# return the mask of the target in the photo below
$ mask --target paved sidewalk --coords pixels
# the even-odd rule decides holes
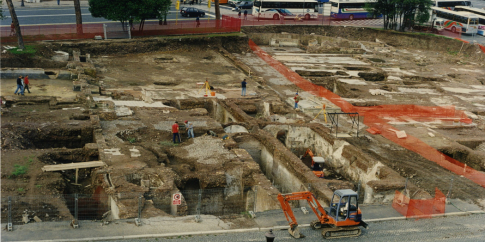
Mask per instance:
[[[201,216],[202,221],[196,224],[194,216],[176,217],[158,217],[147,219],[142,219],[142,226],[136,227],[133,219],[115,221],[107,225],[102,225],[101,221],[80,221],[80,227],[76,229],[71,228],[68,221],[62,222],[55,222],[33,223],[22,225],[14,225],[14,231],[10,232],[3,230],[1,236],[1,241],[84,241],[107,240],[127,240],[144,238],[173,237],[193,235],[213,234],[245,232],[266,231],[270,228],[280,229],[289,227],[282,210],[273,210],[257,213],[254,221],[257,224],[249,228],[241,229],[231,229],[231,222],[221,220],[218,216],[206,215]],[[405,218],[395,211],[389,203],[384,205],[361,205],[364,221],[371,223],[380,221],[397,220],[404,220]],[[446,206],[446,216],[467,215],[475,213],[484,213],[478,206],[455,199],[451,199],[451,203]],[[316,219],[316,217],[307,205],[309,213],[305,214],[299,209],[294,209],[295,216],[301,227],[307,227],[310,222]],[[7,224],[2,223],[2,227],[5,228]]]

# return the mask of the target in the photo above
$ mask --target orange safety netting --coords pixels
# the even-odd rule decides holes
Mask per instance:
[[[443,214],[445,213],[445,209],[446,197],[439,189],[435,188],[435,197],[430,199],[411,199],[405,195],[398,191],[395,192],[395,196],[393,200],[392,207],[402,215],[407,217],[426,218],[430,218],[432,215]]]
[[[485,54],[485,46],[479,44],[479,46],[483,53],[484,52]]]
[[[451,171],[458,175],[462,175],[485,188],[485,173],[477,171],[450,157],[445,155],[417,138],[409,135],[405,138],[399,138],[396,134],[397,129],[390,125],[386,119],[399,119],[406,120],[408,117],[418,121],[437,120],[443,120],[467,123],[472,122],[463,111],[457,110],[452,106],[440,106],[398,105],[383,105],[368,107],[356,107],[351,104],[334,93],[305,79],[269,55],[260,48],[250,39],[249,44],[253,52],[283,75],[301,89],[314,95],[325,98],[340,108],[345,113],[358,112],[360,116],[364,117],[363,123],[372,129],[372,133],[379,133],[384,137],[407,149],[415,152],[427,159],[434,162],[442,167]]]

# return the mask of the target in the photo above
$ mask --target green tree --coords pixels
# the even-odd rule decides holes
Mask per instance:
[[[379,0],[375,1],[367,2],[365,8],[369,13],[370,15],[377,16],[382,15],[384,21],[383,25],[384,29],[393,29],[397,30],[404,31],[406,27],[412,27],[416,22],[421,24],[428,21],[430,17],[431,0]]]
[[[124,29],[127,22],[132,26],[134,21],[140,21],[140,31],[143,28],[145,20],[149,18],[156,18],[160,20],[168,13],[171,4],[171,0],[140,0],[136,1],[126,0],[89,0],[89,10],[93,17],[101,17],[115,21],[120,21]]]

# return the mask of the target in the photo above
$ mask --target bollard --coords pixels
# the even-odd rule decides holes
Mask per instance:
[[[71,222],[71,226],[74,228],[79,228],[78,215],[78,194],[75,194],[75,205],[74,203],[75,213],[74,218]]]
[[[266,242],[273,242],[275,238],[275,236],[272,231],[274,230],[270,229],[269,232],[268,231],[265,235],[266,238]]]
[[[138,227],[142,225],[141,220],[142,204],[142,197],[143,199],[142,195],[139,196],[138,205],[138,216],[139,217],[135,218],[135,225]]]

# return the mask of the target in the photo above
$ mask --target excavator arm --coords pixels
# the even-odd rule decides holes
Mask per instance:
[[[283,211],[288,222],[290,226],[289,230],[288,230],[291,235],[296,238],[300,238],[302,236],[299,232],[298,228],[298,224],[295,217],[290,205],[288,201],[297,200],[306,200],[317,217],[321,224],[328,222],[327,215],[325,211],[318,201],[315,198],[311,192],[307,191],[305,192],[296,192],[288,194],[279,194],[278,199],[281,205]]]
[[[312,151],[308,148],[305,153],[302,157],[303,158],[307,156],[308,155],[313,158],[314,155]]]

